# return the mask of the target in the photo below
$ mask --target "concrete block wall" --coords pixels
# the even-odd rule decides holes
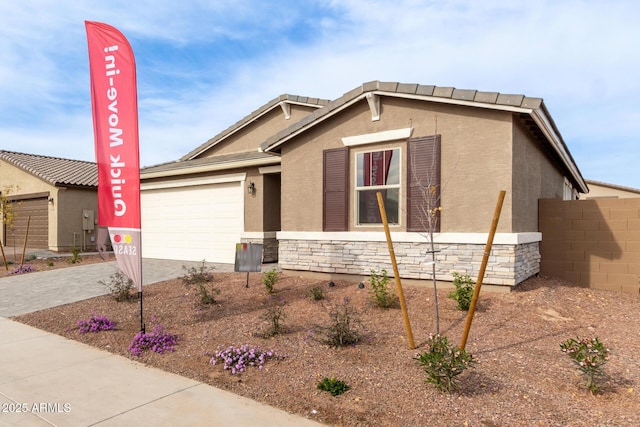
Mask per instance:
[[[309,240],[279,239],[279,262],[281,269],[368,276],[372,268],[377,270],[386,269],[392,277],[393,273],[387,243],[379,241]],[[483,282],[487,284],[513,286],[538,273],[540,257],[537,242],[522,244],[493,244]],[[444,281],[453,281],[452,272],[468,274],[474,279],[478,276],[485,248],[485,244],[436,244],[436,279]],[[405,242],[394,243],[394,251],[401,278],[419,279],[432,279],[431,254],[427,253],[429,249],[427,243]]]
[[[542,232],[541,253],[541,274],[560,278],[587,287],[626,292],[637,294],[640,292],[640,199],[603,199],[568,201],[554,200],[541,200],[539,204],[540,232]]]

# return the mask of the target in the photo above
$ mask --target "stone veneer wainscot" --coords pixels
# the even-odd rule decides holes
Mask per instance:
[[[279,232],[277,236],[279,247],[278,261],[282,269],[336,274],[369,275],[371,270],[385,269],[392,274],[392,267],[384,232]],[[483,283],[495,285],[514,286],[539,272],[540,268],[539,244],[542,233],[527,233],[499,233],[495,235]],[[479,272],[488,235],[484,233],[439,233],[434,238],[436,252],[436,279],[444,281],[453,281],[452,272],[468,274],[475,279]],[[427,253],[429,246],[426,236],[416,233],[391,233],[399,272],[401,278],[432,279],[431,255]]]

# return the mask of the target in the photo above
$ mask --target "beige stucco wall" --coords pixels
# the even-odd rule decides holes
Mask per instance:
[[[280,218],[281,208],[280,198],[281,190],[281,177],[280,173],[276,173],[272,174],[267,174],[263,175],[264,196],[263,199],[263,231],[280,231],[281,227],[281,222]]]
[[[264,189],[263,175],[260,174],[258,168],[253,168],[247,171],[247,178],[243,190],[245,206],[244,207],[244,229],[248,232],[256,232],[263,231],[263,213],[264,198],[265,194]],[[254,182],[256,189],[254,194],[249,194],[247,188],[250,182]]]
[[[442,204],[443,210],[441,231],[487,232],[490,225],[499,191],[503,189],[511,191],[512,163],[511,139],[512,131],[512,118],[510,113],[467,107],[437,104],[403,99],[381,97],[381,120],[372,122],[367,102],[363,100],[334,117],[311,129],[282,147],[282,229],[286,231],[322,231],[322,153],[323,149],[343,147],[342,137],[359,135],[412,127],[414,137],[442,134]],[[351,147],[350,154],[352,164],[356,151],[374,149],[381,147],[398,146],[402,149],[402,183],[401,194],[406,194],[406,140],[388,143]],[[511,232],[511,199],[505,201],[502,214],[507,220],[500,223],[498,232]],[[356,228],[354,222],[354,195],[350,194],[350,220],[352,232]],[[350,179],[352,187],[355,175],[355,165],[351,164]],[[398,231],[406,228],[404,217]],[[368,227],[367,231],[377,229]]]
[[[4,196],[9,196],[24,195],[38,193],[49,193],[49,195],[55,194],[57,190],[54,186],[4,161],[0,160],[0,190]],[[51,236],[52,228],[55,228],[55,224],[52,220],[52,213],[53,207],[49,204],[49,225],[48,223],[49,236]],[[7,241],[7,236],[4,235],[4,227],[0,227],[0,234],[3,244]]]
[[[6,188],[10,186],[12,188],[10,192],[11,195],[22,194],[28,194],[54,191],[55,187],[36,177],[19,169],[7,162],[0,160],[0,190],[6,195]]]
[[[589,193],[585,194],[580,194],[580,199],[587,199],[610,198],[640,198],[640,190],[627,189],[623,188],[618,188],[611,186],[602,185],[592,182],[588,181]]]
[[[564,176],[553,166],[553,162],[535,141],[519,120],[514,120],[513,129],[513,184],[510,196],[513,207],[513,214],[511,218],[513,232],[538,231],[538,199],[543,198],[563,198],[563,190]]]
[[[4,188],[9,185],[13,186],[11,195],[42,193],[49,193],[49,197],[53,199],[53,203],[48,204],[48,233],[49,249],[56,251],[68,251],[73,245],[73,233],[76,232],[76,248],[81,248],[83,234],[82,213],[83,209],[90,209],[97,213],[97,191],[88,189],[69,189],[56,187],[4,161],[0,161],[0,187],[5,193]],[[90,235],[87,233],[85,242],[87,247],[91,246],[95,247],[95,242],[90,242]]]
[[[278,106],[252,122],[210,149],[198,157],[206,157],[252,151],[256,151],[262,142],[276,133],[301,119],[315,110],[315,108],[292,104],[290,110],[290,118],[286,119],[282,108]]]
[[[53,195],[54,200],[53,205],[50,205],[50,213],[49,242],[51,250],[62,251],[68,251],[74,247],[77,249],[92,250],[96,248],[95,235],[95,221],[94,222],[94,231],[83,231],[83,210],[89,210],[94,212],[94,219],[97,220],[97,191],[86,189],[66,189],[62,188],[57,190],[56,195]]]

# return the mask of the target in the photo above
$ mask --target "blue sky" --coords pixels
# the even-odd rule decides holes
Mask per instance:
[[[105,22],[125,33],[134,51],[137,65],[141,165],[146,166],[175,160],[272,99],[284,93],[333,99],[369,80],[396,81],[542,97],[585,178],[640,188],[640,42],[640,1],[544,0],[533,1],[471,0],[420,1],[416,0],[265,1],[253,0],[155,2],[150,0],[135,1],[9,0],[0,2],[0,149],[93,161],[94,155],[85,20]]]

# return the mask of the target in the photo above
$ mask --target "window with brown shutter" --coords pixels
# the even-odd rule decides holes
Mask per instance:
[[[414,232],[425,232],[429,230],[429,215],[433,223],[433,232],[440,232],[440,211],[435,209],[441,206],[440,201],[441,159],[441,146],[440,135],[416,138],[408,140],[407,171],[407,231]]]
[[[348,147],[323,150],[323,231],[348,231],[348,218],[349,154]]]
[[[383,150],[362,152],[356,154],[356,174],[355,191],[356,225],[382,224],[376,193],[380,192],[384,202],[388,223],[393,225],[399,224],[401,204],[400,195],[400,174],[400,148],[392,148]]]

